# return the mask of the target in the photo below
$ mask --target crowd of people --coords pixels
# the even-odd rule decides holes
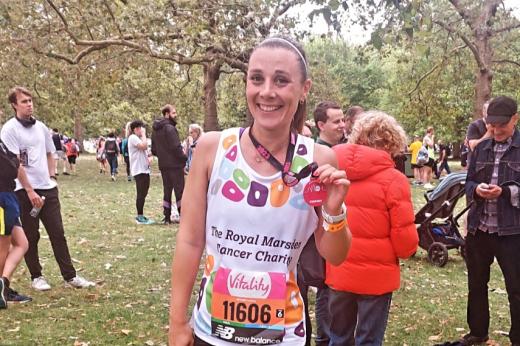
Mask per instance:
[[[253,48],[249,61],[245,94],[252,121],[248,126],[204,134],[199,124],[189,125],[189,137],[183,141],[177,129],[176,107],[167,103],[161,110],[161,116],[151,124],[152,134],[148,138],[145,124],[139,119],[127,123],[121,139],[113,132],[97,141],[96,152],[100,173],[110,172],[110,179],[116,181],[120,156],[125,162],[128,181],[136,182],[136,223],[145,224],[155,223],[143,211],[150,184],[150,163],[156,155],[163,185],[162,224],[171,224],[174,215],[181,215],[172,267],[169,340],[170,345],[261,345],[265,344],[310,345],[313,336],[308,297],[309,287],[316,287],[316,345],[383,345],[393,292],[400,287],[400,262],[417,252],[418,239],[409,180],[397,168],[406,148],[410,151],[415,184],[434,189],[432,179],[451,172],[448,161],[452,149],[436,137],[432,126],[409,144],[404,130],[395,118],[382,111],[353,106],[345,110],[335,101],[322,101],[313,109],[313,120],[307,120],[307,99],[312,86],[307,58],[301,46],[290,38],[270,37]],[[466,188],[469,209],[466,254],[468,273],[468,323],[470,332],[452,345],[475,345],[488,341],[489,311],[487,292],[491,264],[496,257],[504,276],[511,312],[511,344],[520,346],[520,280],[520,261],[515,261],[520,245],[520,168],[520,135],[515,127],[518,120],[517,105],[512,98],[498,96],[485,105],[482,119],[470,125],[467,137],[469,155]],[[10,276],[24,256],[35,290],[51,290],[38,259],[39,221],[43,222],[66,286],[89,288],[96,284],[77,275],[70,258],[61,216],[56,178],[60,161],[67,157],[68,166],[62,172],[73,172],[79,148],[73,139],[65,140],[55,128],[51,134],[46,126],[33,116],[32,93],[19,86],[10,91],[8,99],[16,115],[1,127],[0,157],[3,168],[0,174],[0,226],[0,308],[7,308],[7,302],[32,300],[10,287]],[[189,303],[197,280],[199,296],[189,318]],[[201,279],[197,279],[201,260],[205,259]]]

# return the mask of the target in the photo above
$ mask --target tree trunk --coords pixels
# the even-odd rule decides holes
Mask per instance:
[[[223,63],[219,62],[213,62],[204,64],[203,70],[204,80],[204,95],[203,97],[205,114],[204,121],[204,131],[212,131],[219,130],[218,118],[217,109],[217,97],[216,84],[220,76],[220,69]]]
[[[493,34],[491,26],[492,22],[490,18],[494,16],[498,3],[485,1],[480,15],[476,19],[474,27],[474,49],[473,53],[476,59],[478,68],[476,72],[474,110],[473,119],[479,119],[482,115],[482,109],[485,102],[491,98],[492,90],[492,82],[493,78],[492,63],[494,53],[494,49],[491,45],[490,39]]]
[[[82,150],[83,150],[84,130],[84,129],[82,125],[82,119],[80,111],[77,107],[74,107],[72,113],[73,111],[74,127],[74,137],[76,140],[81,149]]]
[[[474,110],[473,119],[479,119],[482,115],[482,109],[485,102],[491,98],[492,88],[493,73],[488,66],[488,68],[481,70],[477,71],[476,75],[475,86],[475,93]]]
[[[452,155],[453,159],[460,159],[461,150],[462,142],[459,141],[451,143],[452,145]]]

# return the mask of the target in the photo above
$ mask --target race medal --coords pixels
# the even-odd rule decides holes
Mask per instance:
[[[327,197],[327,191],[325,185],[316,180],[317,179],[312,179],[305,185],[304,189],[303,194],[305,202],[313,207],[317,207],[322,205]]]
[[[286,275],[282,273],[255,272],[224,268],[218,268],[213,286],[211,312],[211,325],[212,335],[225,341],[240,344],[273,344],[282,342],[285,332],[285,317]]]

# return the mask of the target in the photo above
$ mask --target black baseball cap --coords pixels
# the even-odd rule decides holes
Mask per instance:
[[[487,112],[486,122],[491,124],[496,123],[503,124],[509,122],[512,116],[516,114],[518,109],[517,102],[513,99],[509,97],[505,96],[498,96],[493,99],[490,103],[488,107]]]

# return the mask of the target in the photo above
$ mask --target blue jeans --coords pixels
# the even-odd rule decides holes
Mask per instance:
[[[363,295],[342,291],[336,291],[330,288],[329,303],[330,314],[332,317],[330,327],[330,341],[329,346],[377,346],[382,345],[384,338],[392,296],[392,292],[381,295]]]
[[[111,170],[111,175],[116,175],[117,173],[118,163],[117,156],[107,155],[107,159],[109,163]]]
[[[331,317],[329,310],[329,302],[330,288],[326,287],[322,288],[318,288],[316,296],[315,308],[316,324],[317,325],[316,340],[315,339],[316,346],[327,345],[329,344],[329,335],[330,333],[329,328]]]
[[[436,176],[438,180],[443,170],[446,170],[447,174],[450,174],[451,172],[449,165],[447,160],[440,162],[439,166],[438,167]]]

